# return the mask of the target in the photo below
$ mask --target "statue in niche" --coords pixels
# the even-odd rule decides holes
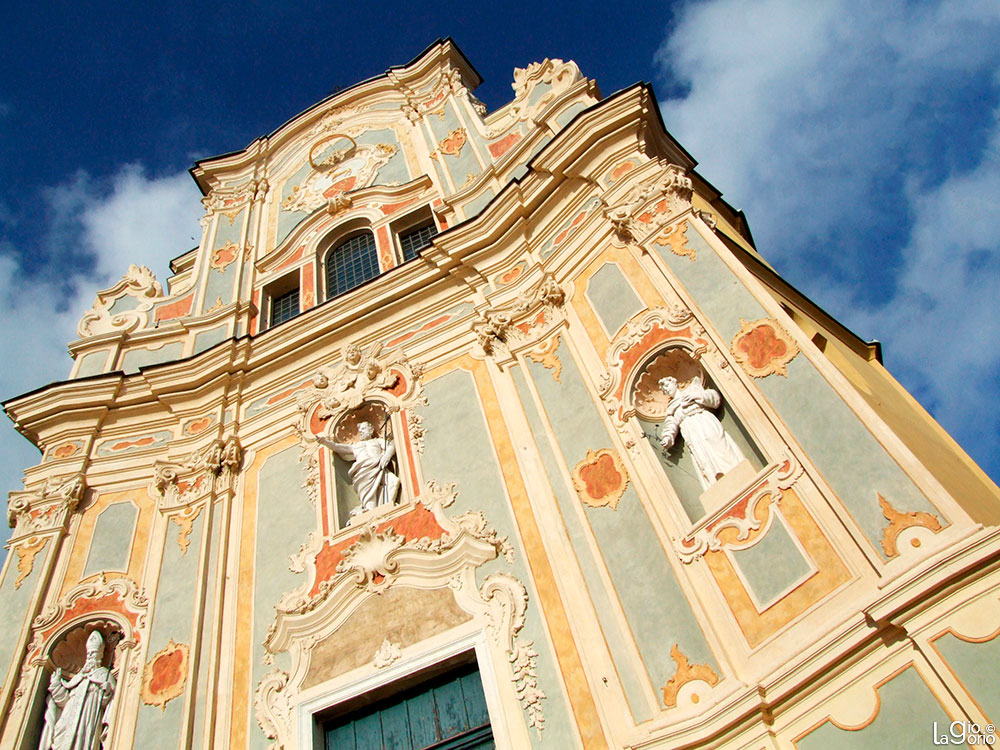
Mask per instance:
[[[319,436],[320,443],[331,449],[342,458],[352,461],[349,471],[349,478],[360,500],[360,505],[350,512],[352,516],[370,510],[380,505],[393,504],[400,487],[400,478],[390,470],[389,465],[395,454],[395,447],[392,439],[375,437],[375,429],[369,421],[363,421],[358,426],[358,440],[353,443],[340,443],[333,440],[331,435],[332,423],[327,430],[328,434]]]
[[[745,459],[743,453],[712,412],[721,405],[721,396],[716,390],[704,387],[700,377],[696,377],[682,389],[678,388],[677,378],[670,376],[658,380],[660,390],[670,399],[662,425],[660,439],[665,451],[673,447],[680,433],[691,452],[703,490],[706,490],[728,471]]]
[[[50,680],[44,718],[44,725],[39,750],[96,750],[101,747],[104,729],[107,723],[107,709],[115,692],[115,682],[109,668],[102,665],[104,640],[97,630],[91,632],[86,642],[86,657],[82,668],[77,674],[67,679],[63,677],[61,668],[56,669]]]

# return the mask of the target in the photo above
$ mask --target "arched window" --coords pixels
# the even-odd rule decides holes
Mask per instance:
[[[344,241],[329,251],[326,257],[326,280],[327,300],[340,295],[379,275],[379,268],[375,240],[371,231],[365,231]]]

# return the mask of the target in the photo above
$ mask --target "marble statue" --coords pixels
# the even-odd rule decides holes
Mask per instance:
[[[659,387],[670,399],[662,425],[660,439],[664,449],[669,450],[675,443],[679,432],[691,452],[702,488],[707,489],[729,470],[745,459],[742,452],[712,412],[721,405],[721,397],[716,390],[704,387],[699,377],[679,391],[676,378],[668,376],[659,380]]]
[[[360,500],[360,505],[350,513],[352,515],[373,509],[378,505],[393,504],[399,489],[400,478],[389,469],[389,464],[395,453],[393,440],[374,438],[375,431],[372,424],[366,421],[358,425],[359,440],[354,443],[339,443],[324,435],[319,438],[320,442],[345,459],[352,461],[349,471],[349,478]]]
[[[87,637],[85,662],[80,671],[70,678],[64,678],[61,669],[56,669],[49,682],[43,730],[39,750],[98,750],[101,746],[103,732],[107,722],[107,710],[115,690],[115,680],[109,669],[101,665],[105,641],[96,629]]]

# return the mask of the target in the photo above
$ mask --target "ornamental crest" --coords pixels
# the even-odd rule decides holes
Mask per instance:
[[[389,162],[399,149],[394,145],[381,143],[375,144],[360,144],[351,136],[344,134],[332,134],[315,143],[309,153],[309,162],[312,170],[300,184],[294,187],[281,203],[282,210],[309,213],[337,199],[341,194],[372,185],[379,170]]]

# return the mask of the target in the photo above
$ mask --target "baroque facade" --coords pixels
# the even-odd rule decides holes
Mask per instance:
[[[200,246],[174,259],[165,289],[148,269],[134,266],[80,321],[70,378],[6,402],[6,412],[44,455],[8,503],[13,535],[0,581],[0,748],[67,747],[73,731],[102,739],[104,748],[424,747],[436,741],[519,748],[932,746],[954,721],[984,726],[1000,718],[993,664],[1000,663],[1000,491],[882,367],[877,346],[864,343],[781,279],[757,252],[743,218],[695,170],[695,161],[665,130],[651,89],[639,84],[605,99],[573,63],[547,59],[514,71],[514,100],[490,114],[472,93],[480,77],[452,42],[444,40],[407,64],[330,97],[240,151],[197,163],[191,172],[205,195]]]

